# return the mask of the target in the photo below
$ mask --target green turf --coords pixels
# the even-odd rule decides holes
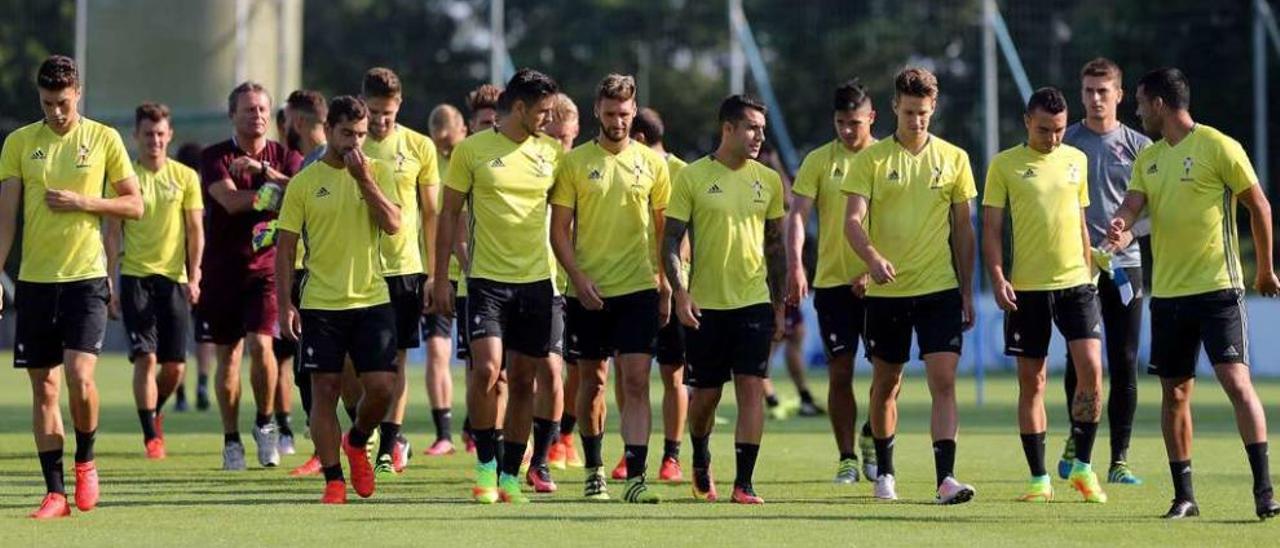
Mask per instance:
[[[857,545],[911,544],[1054,545],[1067,544],[1176,545],[1269,544],[1279,524],[1256,522],[1253,515],[1248,468],[1225,397],[1209,378],[1197,395],[1196,489],[1204,517],[1183,523],[1168,523],[1155,518],[1167,509],[1171,491],[1158,426],[1156,385],[1144,378],[1130,463],[1148,482],[1143,486],[1108,486],[1111,503],[1085,506],[1064,481],[1055,480],[1059,501],[1037,506],[1013,502],[1028,477],[1015,428],[1013,378],[989,378],[986,407],[975,408],[973,381],[965,378],[960,387],[962,427],[957,466],[960,478],[975,485],[978,495],[974,503],[952,507],[934,507],[932,456],[927,436],[928,396],[922,377],[909,377],[902,392],[901,427],[897,445],[900,502],[884,503],[870,499],[871,485],[832,486],[836,456],[825,418],[769,422],[756,475],[757,490],[769,502],[763,507],[694,503],[685,484],[655,488],[668,501],[658,506],[580,502],[581,470],[557,473],[562,492],[518,508],[502,505],[483,507],[468,503],[472,458],[463,454],[442,458],[415,456],[405,476],[379,484],[375,497],[335,508],[317,505],[322,486],[319,478],[293,479],[285,474],[305,457],[286,457],[282,469],[257,469],[249,439],[249,472],[220,472],[220,429],[214,412],[169,413],[166,426],[170,459],[146,462],[130,394],[128,366],[120,356],[105,358],[98,373],[103,415],[97,450],[104,497],[97,511],[42,524],[23,518],[38,502],[43,490],[29,430],[30,399],[24,375],[11,370],[0,392],[0,546],[121,545],[456,545],[498,540],[514,546],[558,544],[571,545]],[[411,412],[406,428],[419,454],[429,440],[430,421],[419,368],[413,371]],[[721,494],[728,495],[733,470],[732,427],[719,427],[712,443]],[[1065,433],[1060,385],[1056,380],[1048,398],[1052,418],[1049,466],[1053,468]],[[607,465],[615,463],[621,448],[612,416],[605,451]],[[1259,384],[1264,403],[1280,400],[1280,382]],[[1096,452],[1104,462],[1109,446],[1103,427]],[[662,442],[655,435],[650,466],[655,467]],[[813,378],[816,394],[826,390],[820,371]],[[785,395],[793,393],[790,383],[781,379],[778,389]],[[299,451],[308,452],[311,443],[299,438]],[[621,494],[621,482],[611,482],[615,498]]]

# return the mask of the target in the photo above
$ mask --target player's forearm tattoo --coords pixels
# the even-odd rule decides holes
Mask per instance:
[[[1073,420],[1080,422],[1097,422],[1100,416],[1101,410],[1101,406],[1098,393],[1094,392],[1083,392],[1074,396],[1071,408],[1071,413]]]
[[[781,305],[785,297],[786,267],[786,250],[783,238],[783,219],[766,220],[765,227],[765,237],[764,248],[767,270],[767,279],[771,301],[776,306]]]
[[[669,284],[673,292],[685,289],[681,278],[683,262],[680,254],[681,244],[687,232],[686,222],[675,219],[667,218],[664,226],[661,257],[662,255],[663,268]]]

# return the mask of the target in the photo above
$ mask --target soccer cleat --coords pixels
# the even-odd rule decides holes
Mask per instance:
[[[1050,476],[1046,475],[1032,477],[1029,482],[1027,490],[1024,494],[1020,495],[1017,500],[1021,502],[1030,502],[1043,503],[1052,501],[1054,493]]]
[[[306,462],[294,469],[289,474],[290,476],[297,477],[308,476],[318,474],[322,472],[322,465],[317,455],[312,455]]]
[[[799,406],[798,415],[802,417],[816,417],[825,415],[825,410],[813,402],[802,401]]]
[[[94,460],[81,463],[75,463],[74,467],[75,473],[75,505],[82,512],[89,512],[95,508],[99,500],[99,478]]]
[[[621,457],[619,462],[613,469],[611,473],[611,479],[620,481],[622,480],[626,480],[628,476],[625,457]]]
[[[498,489],[498,476],[496,459],[487,463],[477,463],[475,467],[476,480],[472,490],[472,498],[477,502],[483,504],[492,504],[498,502],[499,498]]]
[[[254,440],[257,447],[257,455],[259,463],[264,467],[273,467],[278,466],[280,461],[279,442],[279,433],[277,428],[273,423],[269,423],[260,427],[256,427],[253,431]]]
[[[562,435],[560,441],[565,453],[565,463],[567,467],[574,468],[582,468],[586,465],[576,450],[574,437],[571,435]]]
[[[859,437],[859,449],[861,453],[862,461],[862,475],[869,481],[876,481],[878,469],[873,437],[869,435],[863,435]]]
[[[471,454],[475,454],[476,450],[474,439],[468,432],[464,430],[462,434],[462,440],[463,438],[466,453]]]
[[[682,481],[683,477],[682,468],[677,458],[667,456],[663,458],[659,472],[659,480],[669,482],[677,482]]]
[[[766,414],[770,420],[781,421],[788,419],[788,413],[783,404],[779,403],[779,404],[767,408]]]
[[[751,486],[741,486],[735,485],[731,497],[731,502],[739,504],[760,505],[764,504],[764,499],[756,494]]]
[[[51,493],[46,494],[42,501],[41,505],[34,511],[27,515],[33,519],[51,519],[71,516],[70,507],[64,493]]]
[[[587,470],[586,479],[584,486],[584,498],[595,501],[606,501],[610,499],[604,474],[599,468],[592,468]]]
[[[532,467],[526,474],[526,480],[528,485],[533,486],[536,493],[552,493],[556,492],[558,487],[552,478],[548,468],[545,464],[540,466]]]
[[[291,434],[283,434],[279,436],[278,447],[278,453],[281,455],[292,455],[296,454],[296,450],[294,438]]]
[[[175,399],[174,410],[177,412],[185,412],[189,410],[189,404],[186,398],[186,394],[185,390],[178,390],[175,395]]]
[[[208,394],[207,388],[201,387],[197,389],[196,396],[197,396],[196,409],[199,411],[206,411],[210,409],[211,403]]]
[[[656,493],[649,490],[645,482],[644,476],[637,476],[626,481],[623,498],[625,502],[631,503],[652,504],[656,504],[661,502],[661,497]]]
[[[695,499],[708,502],[717,502],[718,496],[710,468],[702,469],[695,467],[694,469],[692,485],[692,492]]]
[[[437,439],[430,447],[424,451],[424,454],[428,456],[444,456],[454,454],[456,450],[451,440],[445,439]]]
[[[567,459],[564,446],[560,440],[558,436],[548,449],[547,461],[548,467],[560,470],[564,470],[568,467],[566,463]]]
[[[324,492],[320,502],[323,504],[346,504],[347,500],[346,491],[346,483],[341,479],[331,480],[326,482]]]
[[[860,481],[859,466],[857,459],[843,459],[839,462],[837,473],[833,479],[833,483],[838,484],[852,484]]]
[[[500,474],[498,482],[498,494],[501,501],[506,503],[517,504],[525,504],[530,502],[530,499],[521,491],[518,477],[504,474]]]
[[[343,434],[342,443],[342,448],[347,457],[351,478],[352,487],[361,498],[368,498],[375,492],[375,476],[373,467],[369,460],[367,452],[361,447],[355,447],[349,444],[347,435]]]
[[[154,424],[154,428],[157,438],[162,440],[165,438],[164,427],[164,420],[165,416],[161,413],[157,413],[155,417]]]
[[[1090,464],[1076,461],[1069,476],[1069,481],[1073,488],[1081,494],[1086,502],[1095,503],[1103,503],[1107,502],[1107,495],[1102,489],[1097,477]]]
[[[1120,461],[1111,463],[1108,474],[1108,483],[1124,484],[1131,485],[1140,485],[1144,482],[1134,474],[1128,466],[1126,462]]]
[[[1280,504],[1275,501],[1271,493],[1267,492],[1261,496],[1255,496],[1255,505],[1256,515],[1262,520],[1266,520],[1280,515]]]
[[[246,470],[245,451],[244,447],[242,443],[233,441],[224,444],[223,455],[223,470],[232,471],[241,471]]]
[[[377,478],[391,478],[397,475],[394,468],[392,456],[388,455],[379,455],[374,466],[374,473]]]
[[[380,428],[374,428],[370,434],[369,440],[365,443],[365,452],[367,457],[370,462],[374,462],[377,457],[380,444]]]
[[[1075,459],[1075,448],[1073,438],[1068,437],[1062,454],[1058,463],[1058,474],[1061,479],[1068,479],[1072,469],[1073,463]]]
[[[1182,519],[1192,517],[1197,517],[1200,515],[1198,505],[1193,501],[1173,499],[1170,509],[1161,517],[1164,519]]]
[[[150,460],[158,460],[166,458],[166,452],[164,440],[161,438],[157,437],[150,440],[145,443],[145,457]]]
[[[975,496],[976,492],[972,486],[958,482],[954,477],[948,476],[937,489],[937,495],[934,503],[946,505],[959,504],[969,502]]]
[[[412,450],[408,439],[401,435],[399,435],[394,443],[391,458],[393,469],[398,474],[403,472],[407,466],[412,454]]]
[[[897,500],[896,487],[896,480],[892,474],[884,474],[876,477],[874,487],[874,498],[882,500]]]

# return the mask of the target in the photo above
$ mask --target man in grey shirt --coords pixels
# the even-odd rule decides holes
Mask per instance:
[[[1123,201],[1131,179],[1133,163],[1139,151],[1151,144],[1149,137],[1117,121],[1117,109],[1123,97],[1121,69],[1106,57],[1088,62],[1082,69],[1082,101],[1087,117],[1065,130],[1064,142],[1085,152],[1088,159],[1088,185],[1090,204],[1086,210],[1086,222],[1092,246],[1111,255],[1111,272],[1102,271],[1097,284],[1102,311],[1110,385],[1107,407],[1111,447],[1111,460],[1108,475],[1108,483],[1140,484],[1141,480],[1128,467],[1126,459],[1137,402],[1136,365],[1142,316],[1143,278],[1140,249],[1135,237],[1145,235],[1148,224],[1144,221],[1137,224],[1132,233],[1126,233],[1119,245],[1107,241],[1107,231],[1111,218]],[[1075,371],[1068,354],[1064,383],[1069,411],[1076,384]],[[1059,464],[1059,475],[1065,479],[1070,471],[1074,448],[1069,437]]]

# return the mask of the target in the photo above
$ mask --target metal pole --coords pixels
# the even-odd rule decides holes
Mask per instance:
[[[288,93],[287,71],[288,63],[288,51],[290,42],[288,34],[290,29],[287,20],[287,16],[290,0],[276,0],[277,29],[276,34],[277,43],[276,62],[276,77],[275,90],[278,98],[278,102],[282,104]],[[277,136],[282,141],[286,140],[284,136]]]
[[[491,39],[490,72],[490,81],[494,86],[502,86],[504,82],[504,74],[507,61],[504,24],[504,0],[490,0],[490,31]]]
[[[77,0],[76,4],[75,27],[75,49],[74,53],[80,80],[83,83],[86,79],[87,28],[88,10],[88,0]],[[82,93],[78,107],[83,115],[87,113],[87,94]]]
[[[233,86],[248,80],[248,49],[249,29],[246,28],[249,23],[249,15],[250,11],[249,0],[236,0],[235,9],[234,50],[234,62],[233,71],[234,79]]]
[[[998,83],[997,76],[998,64],[995,31],[993,25],[997,8],[995,0],[983,0],[983,35],[982,39],[983,61],[984,140],[983,171],[989,165],[998,151]],[[982,346],[984,331],[980,325],[974,330],[976,355],[974,364],[975,372],[976,401],[978,406],[984,405],[985,397],[985,367]],[[974,270],[980,274],[975,277],[974,283],[980,286],[979,278],[982,271],[980,266]]]
[[[741,0],[728,0],[728,11],[730,46],[730,94],[740,94],[745,92],[746,68],[746,61],[742,46],[736,31],[737,25],[737,15],[742,13]]]
[[[1264,191],[1270,188],[1268,153],[1268,140],[1267,67],[1265,15],[1268,10],[1264,0],[1254,0],[1253,47],[1254,121],[1254,161],[1259,179],[1262,183]]]

